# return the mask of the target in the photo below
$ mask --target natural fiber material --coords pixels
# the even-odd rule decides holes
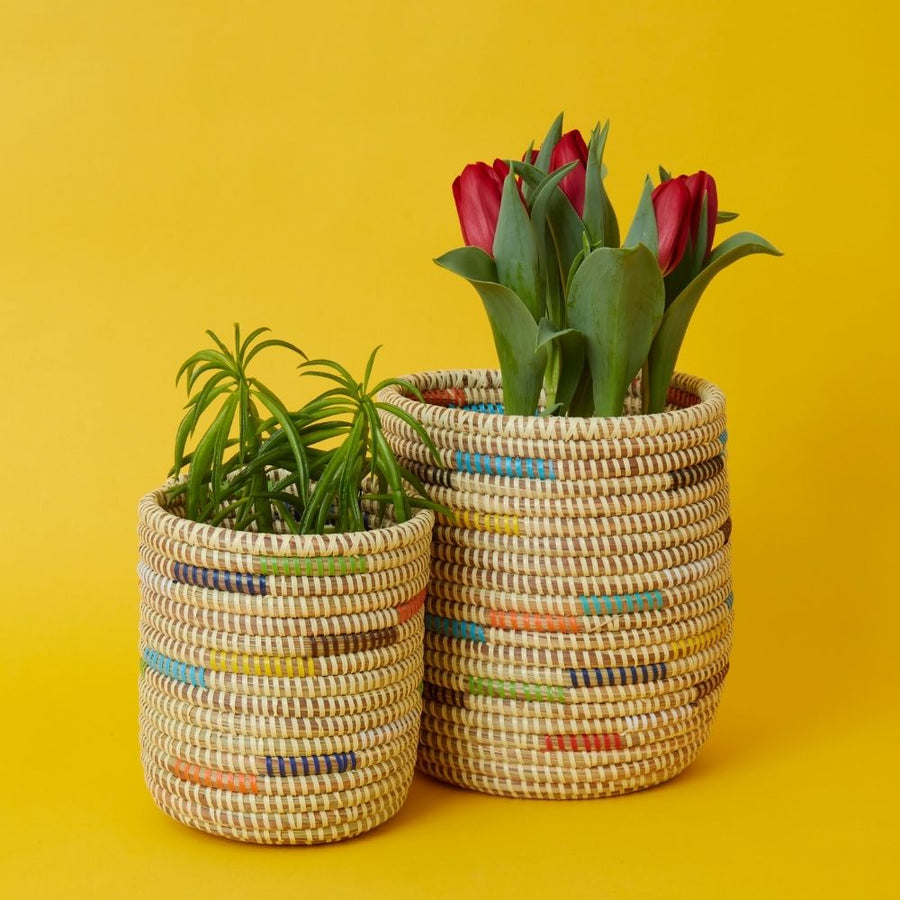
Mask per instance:
[[[733,620],[724,396],[712,384],[677,374],[664,414],[637,416],[639,385],[634,384],[620,419],[504,416],[498,372],[452,370],[408,377],[424,396],[424,403],[390,389],[382,396],[422,422],[438,449],[442,469],[405,421],[385,415],[385,431],[394,450],[454,515],[437,517],[425,614],[425,710],[418,763],[424,772],[464,787],[507,796],[562,799],[610,796],[651,786],[674,776],[692,761],[708,735],[728,669]]]
[[[158,806],[180,822],[214,834],[257,843],[304,844],[334,841],[360,834],[384,822],[402,806],[412,777],[421,715],[422,653],[432,514],[422,511],[410,521],[355,534],[308,536],[238,532],[180,519],[178,506],[168,509],[162,488],[142,499],[139,510],[141,620],[140,627],[140,733],[145,780]]]

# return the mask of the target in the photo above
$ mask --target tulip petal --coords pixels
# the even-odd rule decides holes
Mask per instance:
[[[572,130],[563,135],[557,143],[551,155],[551,171],[554,171],[572,162],[580,163],[561,181],[560,187],[572,204],[579,216],[583,215],[584,206],[586,165],[588,152],[586,143],[578,130]]]
[[[453,183],[453,192],[464,240],[467,245],[478,247],[491,254],[500,208],[503,179],[497,170],[483,162],[466,165],[462,173]]]
[[[690,232],[691,197],[683,175],[661,183],[654,190],[652,196],[658,231],[659,245],[659,265],[663,275],[667,275],[678,265],[684,253]]]

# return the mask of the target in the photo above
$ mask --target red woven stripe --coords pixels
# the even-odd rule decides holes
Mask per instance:
[[[622,745],[621,735],[617,733],[602,734],[566,735],[568,734],[552,735],[548,734],[544,736],[544,750],[549,752],[569,750],[578,751],[591,751],[621,749]]]
[[[467,398],[464,390],[460,388],[452,388],[448,389],[434,389],[423,391],[422,396],[427,404],[446,407],[451,406],[461,407],[467,405]]]
[[[426,592],[424,589],[409,600],[397,607],[398,622],[402,624],[415,615],[422,606],[424,602]]]

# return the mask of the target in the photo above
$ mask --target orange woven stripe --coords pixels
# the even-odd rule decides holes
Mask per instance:
[[[574,617],[538,614],[522,614],[491,610],[489,616],[491,626],[502,629],[541,632],[554,632],[575,633],[579,632],[580,627],[578,619]]]
[[[412,617],[422,606],[424,602],[426,592],[424,589],[409,600],[397,607],[398,622],[402,624]]]
[[[257,775],[240,773],[224,772],[177,760],[171,767],[174,774],[183,780],[200,784],[206,787],[215,788],[243,793],[258,793]]]

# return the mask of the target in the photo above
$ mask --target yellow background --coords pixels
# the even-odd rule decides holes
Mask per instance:
[[[1,887],[7,897],[556,897],[895,896],[897,829],[897,406],[898,14],[875,2],[636,3],[338,2],[27,2],[0,7],[0,297],[3,374],[0,545],[3,549]],[[389,826],[344,846],[283,851],[242,846],[192,833],[158,813],[141,783],[136,736],[136,501],[165,476],[183,396],[172,386],[176,367],[204,341],[203,329],[265,324],[307,350],[360,368],[371,345],[384,343],[380,374],[494,364],[489,331],[475,292],[430,261],[460,241],[449,183],[467,161],[520,154],[563,107],[570,128],[610,117],[609,184],[621,221],[629,221],[645,174],[661,162],[677,172],[706,168],[718,179],[720,204],[785,251],[784,259],[752,258],[720,275],[701,303],[679,366],[719,382],[728,395],[738,628],[731,674],[714,733],[695,765],[669,785],[623,799],[586,803],[528,803],[481,797],[418,778],[406,808]],[[287,399],[305,396],[288,359],[274,356],[261,372]]]

